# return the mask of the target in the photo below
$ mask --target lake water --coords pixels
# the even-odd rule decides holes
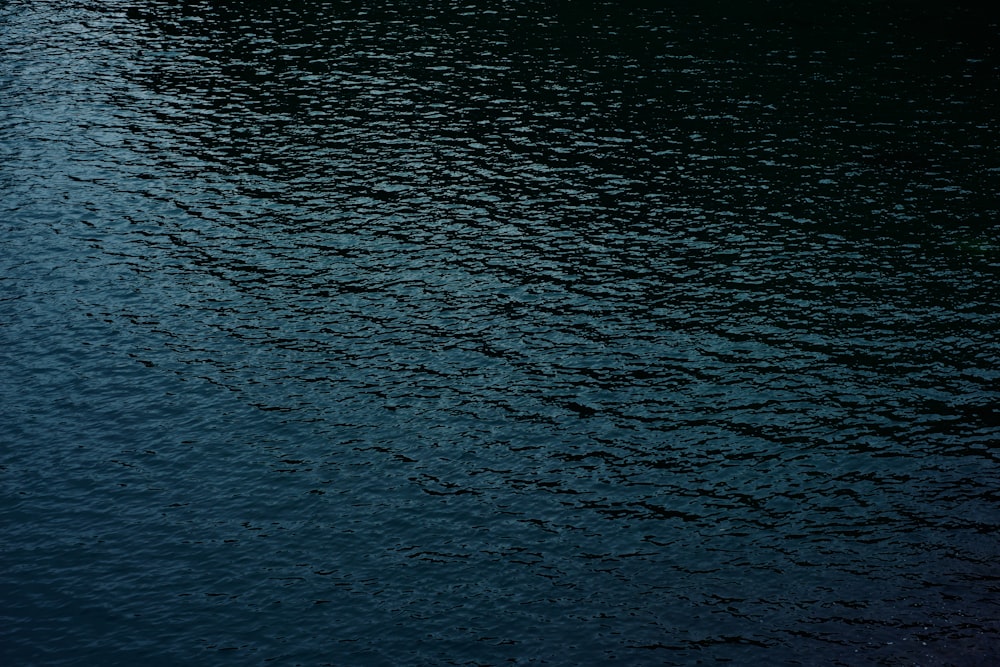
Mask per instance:
[[[776,0],[750,10],[738,2],[332,1],[0,0],[0,662],[6,665],[691,665],[996,665],[1000,659],[1000,287],[1000,52],[996,19],[958,4],[834,2],[816,10]]]

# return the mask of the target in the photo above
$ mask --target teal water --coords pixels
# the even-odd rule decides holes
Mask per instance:
[[[841,2],[810,10],[776,1],[751,10],[735,3],[337,2],[0,1],[0,661],[6,665],[333,665],[558,664],[995,665],[1000,658],[998,326],[1000,253],[1000,57],[996,17],[958,4]]]

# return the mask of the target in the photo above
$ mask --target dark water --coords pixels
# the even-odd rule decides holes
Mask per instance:
[[[1000,661],[1000,383],[1000,200],[1000,55],[995,17],[951,5],[845,2],[810,11],[792,3],[508,2],[218,2],[5,0],[0,2],[0,654],[3,665],[250,665],[633,664],[992,665]]]

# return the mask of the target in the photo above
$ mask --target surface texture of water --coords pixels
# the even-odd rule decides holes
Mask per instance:
[[[998,330],[1000,108],[996,19],[961,8],[842,1],[811,12],[774,1],[750,11],[738,3],[362,2],[0,1],[0,659],[5,664],[709,664],[990,665],[1000,660]]]

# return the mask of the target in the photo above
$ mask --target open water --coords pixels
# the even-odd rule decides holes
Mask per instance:
[[[5,665],[692,665],[994,665],[1000,663],[1000,348],[1000,55],[996,17],[954,3],[784,2],[308,1],[0,0],[0,661]]]

